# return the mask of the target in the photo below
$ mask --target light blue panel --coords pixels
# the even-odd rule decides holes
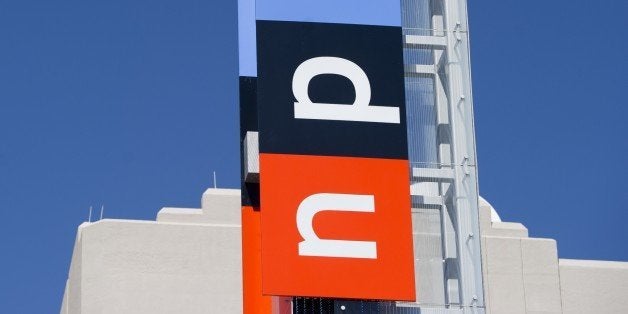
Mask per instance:
[[[239,59],[239,76],[257,77],[256,37],[255,16],[255,0],[238,0],[238,37]]]
[[[400,0],[257,0],[256,17],[259,20],[293,21],[302,22],[311,22],[334,23],[394,26],[401,26],[401,13]]]

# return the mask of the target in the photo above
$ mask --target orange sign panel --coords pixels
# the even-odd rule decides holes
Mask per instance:
[[[267,295],[277,295],[348,298],[362,299],[415,300],[415,294],[410,205],[408,160],[391,159],[273,154],[261,153],[260,158],[260,172],[264,174],[261,179],[262,292]]]

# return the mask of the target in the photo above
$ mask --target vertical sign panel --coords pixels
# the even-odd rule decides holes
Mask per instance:
[[[398,3],[389,8],[381,0],[381,16],[370,10],[371,17],[380,16],[371,23],[368,15],[354,11],[341,17],[334,9],[334,1],[322,1],[309,12],[287,2],[282,9],[268,10],[267,5],[278,5],[286,1],[258,0],[257,7],[256,38],[257,42],[257,111],[259,132],[262,272],[262,292],[267,295],[399,300],[415,300],[411,228],[403,69],[402,36],[398,21],[400,12]],[[381,18],[396,9],[396,19],[392,14],[385,24]]]
[[[398,192],[407,189],[407,161],[391,159],[262,154],[261,158],[264,174],[261,190],[263,206],[262,213],[262,258],[263,292],[274,295],[282,295],[366,299],[411,300],[414,298],[414,284],[409,214],[409,200]]]
[[[239,0],[239,24],[241,145],[251,149],[251,138],[259,138],[259,177],[248,168],[242,174],[244,284],[245,288],[245,312],[269,311],[270,299],[261,295],[400,300],[413,300],[415,296],[410,213],[408,160],[405,118],[400,2],[385,0],[361,1]],[[258,160],[243,148],[242,161]]]
[[[258,49],[258,91],[260,138],[260,153],[285,153],[307,155],[345,156],[407,159],[407,151],[403,65],[401,28],[395,27],[292,22],[257,21]]]

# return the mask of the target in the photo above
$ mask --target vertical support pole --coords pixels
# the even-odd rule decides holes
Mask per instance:
[[[448,60],[447,53],[447,46],[444,50],[433,46],[433,63],[435,68],[434,83],[435,102],[437,119],[436,123],[437,131],[438,153],[438,168],[453,169],[451,146],[450,117],[448,105],[449,101],[443,81],[447,79],[447,74],[441,76]],[[459,293],[459,284],[457,271],[450,269],[451,261],[457,259],[457,252],[454,225],[449,212],[455,210],[454,206],[449,202],[445,202],[440,208],[441,230],[441,239],[445,273],[444,284],[445,289],[444,294],[444,299],[446,304],[456,304],[460,302]],[[433,0],[431,4],[432,16],[432,36],[445,36],[444,3],[445,0]],[[441,182],[439,185],[439,195],[445,197],[452,187],[452,183],[448,182]],[[456,273],[456,278],[451,276]]]
[[[466,20],[466,0],[444,0],[444,6],[447,43],[447,68],[449,88],[449,111],[452,143],[451,151],[454,167],[454,188],[453,201],[456,211],[456,222],[458,261],[460,278],[459,282],[460,302],[462,306],[473,308],[483,304],[483,293],[481,263],[480,240],[478,221],[478,211],[476,169],[474,162],[475,158],[475,148],[473,128],[472,103],[470,95],[471,87],[468,72],[469,65],[467,25]],[[470,155],[473,159],[470,165]]]

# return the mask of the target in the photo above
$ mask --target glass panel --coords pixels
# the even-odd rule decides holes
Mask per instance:
[[[417,291],[417,303],[445,304],[444,293],[444,263],[442,247],[441,228],[441,214],[439,208],[413,208],[412,212],[413,234],[415,262],[415,279]]]
[[[431,77],[408,76],[405,80],[406,96],[406,110],[409,146],[408,147],[409,161],[412,163],[434,163],[437,161],[436,142],[436,116],[434,100],[434,79]]]
[[[404,30],[404,34],[421,35],[426,35],[424,36],[432,35],[431,28],[431,0],[402,0],[402,23]]]

